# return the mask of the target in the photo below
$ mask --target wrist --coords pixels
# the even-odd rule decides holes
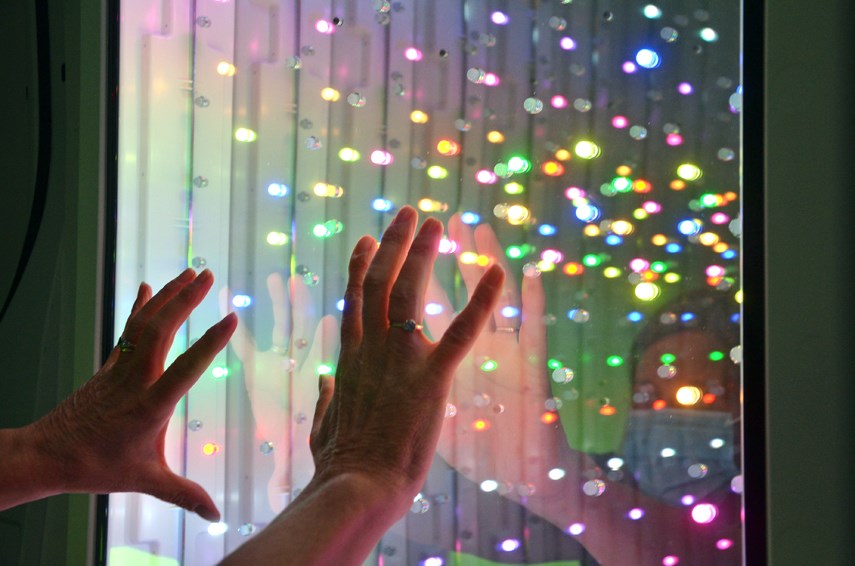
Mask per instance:
[[[62,488],[51,462],[44,455],[41,437],[37,428],[32,424],[21,428],[11,429],[0,429],[0,450],[5,455],[0,461],[0,485],[4,486],[0,494],[0,509],[6,509],[21,504],[57,494],[62,492]]]

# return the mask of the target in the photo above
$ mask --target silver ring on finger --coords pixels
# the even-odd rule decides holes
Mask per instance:
[[[413,319],[407,319],[401,322],[394,322],[390,321],[389,324],[390,328],[399,328],[409,333],[413,333],[417,330],[421,330],[424,328],[423,324],[418,323]]]

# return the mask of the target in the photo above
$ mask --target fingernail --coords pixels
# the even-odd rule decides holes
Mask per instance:
[[[176,279],[183,282],[191,280],[195,273],[193,269],[189,267],[183,271]]]
[[[219,513],[216,509],[212,510],[209,509],[201,505],[197,507],[192,511],[204,519],[214,523],[219,522],[221,517]]]
[[[404,206],[398,213],[390,226],[394,226],[412,219],[416,211],[410,207]]]

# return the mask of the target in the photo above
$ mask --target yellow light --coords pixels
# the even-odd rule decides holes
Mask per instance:
[[[215,454],[220,451],[220,446],[215,443],[210,443],[210,442],[203,445],[202,450],[204,454],[210,456]]]
[[[347,147],[345,147],[340,150],[338,154],[340,159],[346,162],[354,162],[359,160],[361,156],[360,152],[355,149]]]
[[[479,266],[481,267],[485,267],[489,265],[491,261],[489,257],[485,255],[481,254],[477,256],[475,263]]]
[[[713,251],[717,253],[722,253],[728,250],[729,248],[728,244],[724,242],[717,242],[713,247]]]
[[[632,168],[627,165],[621,165],[616,168],[616,175],[622,177],[626,177],[630,176],[632,172]]]
[[[743,304],[743,292],[744,291],[740,290],[735,293],[734,297],[735,301],[739,304]]]
[[[671,284],[679,282],[681,280],[681,276],[679,274],[672,272],[668,272],[670,273],[665,274],[663,278],[665,282]]]
[[[726,201],[731,202],[735,201],[738,197],[736,193],[732,191],[728,191],[723,195]]]
[[[505,139],[505,136],[501,132],[496,130],[492,130],[487,133],[486,136],[487,141],[491,143],[496,144],[502,143]]]
[[[445,139],[441,139],[437,144],[437,150],[441,155],[446,156],[453,156],[458,154],[460,150],[459,144],[451,140]]]
[[[677,175],[682,179],[689,181],[694,181],[700,178],[703,174],[701,169],[697,166],[693,164],[689,163],[684,163],[679,165],[677,169]]]
[[[509,194],[514,194],[512,195],[520,194],[524,192],[524,186],[516,182],[512,182],[504,185],[504,191]]]
[[[632,216],[637,220],[643,220],[647,218],[648,218],[648,214],[645,210],[641,208],[638,208],[633,211]]]
[[[650,182],[643,179],[636,179],[632,184],[632,190],[639,194],[644,194],[648,193],[652,191],[652,185]]]
[[[570,151],[561,147],[560,149],[556,150],[554,154],[555,159],[561,161],[565,161],[570,160],[572,155]]]
[[[238,128],[235,132],[235,139],[240,142],[254,142],[257,138],[257,134],[253,130],[246,128]]]
[[[448,205],[440,201],[435,200],[427,198],[424,198],[418,201],[418,208],[425,212],[442,212],[448,209]]]
[[[670,185],[669,185],[672,190],[679,191],[680,191],[686,188],[686,184],[683,180],[676,179],[672,181],[671,181]]]
[[[537,263],[538,270],[539,268],[541,272],[547,272],[552,271],[556,268],[555,263],[543,260],[539,260]]]
[[[314,194],[321,197],[330,198],[338,198],[342,196],[344,192],[342,188],[333,184],[318,182],[313,188]]]
[[[651,242],[655,245],[660,247],[665,245],[667,242],[667,238],[665,235],[661,234],[656,234],[651,238]]]
[[[657,298],[661,292],[660,288],[655,283],[647,282],[642,282],[635,286],[635,290],[634,291],[637,298],[643,301],[651,301]]]
[[[462,252],[459,259],[462,264],[473,265],[477,263],[478,259],[478,254],[471,252]]]
[[[702,245],[708,246],[712,246],[718,243],[720,239],[718,235],[712,232],[705,232],[699,235],[698,240]]]
[[[541,168],[544,174],[548,176],[559,176],[563,174],[565,170],[564,166],[562,164],[555,161],[548,161],[543,164]]]
[[[274,246],[280,246],[285,245],[288,241],[288,237],[285,233],[273,231],[267,234],[267,244]]]
[[[321,97],[324,101],[333,102],[337,101],[340,97],[340,93],[335,89],[331,87],[326,87],[321,90]]]
[[[699,402],[702,396],[702,392],[699,388],[692,386],[683,386],[678,389],[675,395],[677,402],[685,406],[695,405]]]
[[[600,155],[601,151],[598,145],[590,141],[584,140],[577,143],[574,148],[574,151],[578,157],[585,159],[593,159]]]
[[[525,222],[530,216],[530,211],[525,206],[519,205],[513,205],[509,207],[508,206],[507,217],[508,222],[513,225],[519,225]]]
[[[446,168],[439,166],[435,165],[428,168],[426,172],[429,177],[433,179],[445,179],[448,175],[448,171]]]
[[[489,421],[482,419],[478,419],[472,423],[472,427],[477,431],[485,431],[489,429],[490,425]]]
[[[634,231],[634,227],[631,223],[624,220],[616,220],[611,225],[611,231],[615,234],[622,236],[625,236],[630,234]]]
[[[222,76],[234,76],[236,72],[236,67],[232,64],[226,61],[221,61],[217,66],[217,73]]]
[[[597,225],[593,224],[587,224],[583,230],[584,234],[589,237],[596,237],[601,234],[601,230]]]
[[[609,266],[603,270],[603,274],[606,278],[613,279],[619,277],[622,273],[621,269],[613,266]]]
[[[420,110],[413,110],[410,115],[410,118],[413,123],[424,124],[428,122],[429,118],[428,114]]]

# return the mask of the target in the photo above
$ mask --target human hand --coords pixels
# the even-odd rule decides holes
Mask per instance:
[[[469,304],[454,320],[450,320],[437,342],[432,342],[417,328],[413,333],[393,325],[410,319],[420,321],[424,310],[425,294],[442,233],[441,222],[428,218],[413,241],[418,213],[405,206],[386,231],[377,250],[373,238],[365,237],[358,242],[351,259],[342,325],[342,347],[334,385],[330,379],[322,383],[322,391],[313,425],[312,446],[319,479],[351,473],[368,478],[387,494],[397,495],[407,509],[423,481],[433,457],[442,422],[454,369],[475,341],[495,306],[503,279],[503,271],[497,265],[485,272],[478,285],[473,279]]]
[[[207,520],[218,521],[220,515],[212,499],[201,486],[170,471],[164,456],[164,443],[168,421],[176,405],[228,341],[236,325],[236,316],[229,315],[212,327],[164,371],[165,360],[176,333],[195,307],[202,301],[213,283],[213,276],[208,269],[197,275],[189,268],[152,297],[149,285],[142,284],[123,333],[125,345],[114,348],[102,368],[86,383],[47,415],[26,428],[39,460],[33,466],[33,474],[41,474],[49,492],[143,492],[197,513]]]
[[[273,309],[273,324],[270,349],[260,352],[249,329],[239,320],[230,344],[243,367],[244,379],[256,425],[256,436],[264,442],[272,443],[274,470],[267,485],[268,503],[276,514],[287,504],[293,490],[301,488],[308,484],[314,472],[314,465],[309,445],[312,412],[318,396],[316,368],[323,362],[329,363],[338,350],[338,326],[333,316],[324,316],[316,326],[306,285],[298,278],[292,278],[287,290],[281,274],[274,273],[267,277],[267,287]],[[228,287],[220,290],[220,306],[223,313],[227,312],[230,295]],[[314,339],[308,343],[307,338],[312,335]]]
[[[493,480],[498,482],[500,493],[512,497],[549,494],[548,472],[559,463],[560,448],[566,441],[555,410],[546,403],[552,398],[546,364],[545,297],[540,277],[524,277],[521,291],[504,258],[504,251],[491,227],[483,223],[474,230],[462,223],[457,213],[449,221],[449,238],[457,243],[458,267],[469,295],[473,293],[477,281],[486,268],[459,260],[463,252],[472,252],[488,257],[491,264],[500,264],[507,274],[501,297],[492,313],[492,323],[478,337],[470,353],[457,369],[449,400],[452,406],[438,445],[438,451],[451,466],[473,481]],[[450,323],[453,308],[440,283],[433,277],[428,290],[429,301],[443,306],[441,313],[428,317],[427,326],[431,333],[443,333]]]

